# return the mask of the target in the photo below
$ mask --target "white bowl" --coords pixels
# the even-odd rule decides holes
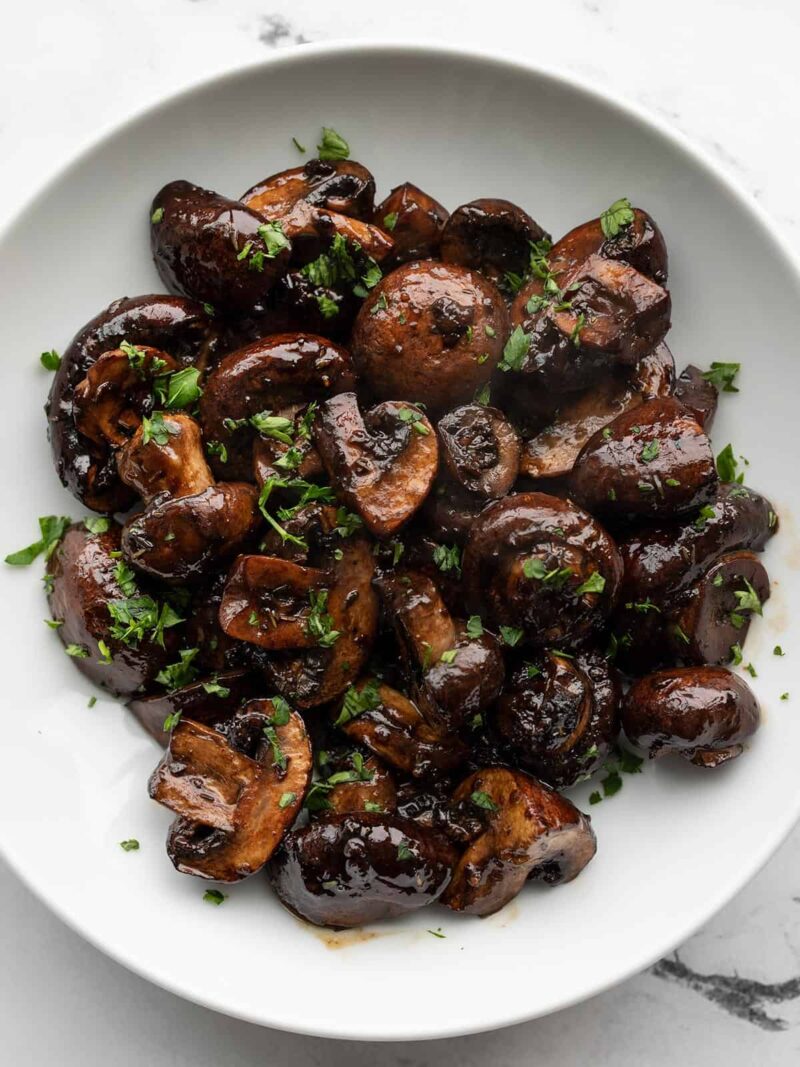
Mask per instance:
[[[234,197],[261,177],[300,161],[290,137],[313,146],[321,124],[337,127],[376,176],[380,194],[409,179],[451,207],[480,196],[509,197],[558,235],[625,195],[654,213],[669,244],[675,325],[668,340],[679,362],[741,361],[740,395],[723,395],[713,437],[719,449],[730,440],[749,458],[748,482],[774,499],[783,527],[765,555],[775,588],[764,617],[755,621],[745,651],[759,672],[752,684],[763,704],[765,725],[744,757],[715,774],[665,762],[625,781],[623,792],[591,809],[599,842],[599,855],[575,883],[556,890],[528,888],[498,916],[479,922],[434,907],[405,922],[340,936],[314,930],[285,913],[259,876],[233,889],[221,908],[203,902],[204,884],[174,872],[163,847],[170,815],[147,798],[145,783],[159,752],[122,708],[104,696],[89,710],[90,689],[42,622],[47,613],[39,572],[2,569],[3,786],[0,844],[15,870],[54,911],[95,945],[146,978],[193,1001],[254,1022],[316,1035],[370,1039],[440,1038],[520,1022],[587,998],[650,964],[689,935],[737,892],[780,843],[800,811],[800,717],[791,656],[800,647],[797,508],[798,270],[765,217],[700,155],[655,121],[580,84],[506,60],[440,48],[336,45],[298,49],[184,92],[116,129],[64,170],[25,210],[0,242],[3,297],[0,432],[6,500],[3,554],[33,540],[37,515],[82,512],[59,486],[49,458],[42,407],[49,382],[37,359],[41,349],[64,348],[74,331],[113,298],[161,289],[148,252],[147,211],[152,194],[167,180],[184,177]],[[140,852],[124,852],[119,841],[139,838]],[[789,650],[783,659],[771,655],[777,641]],[[585,807],[589,786],[575,794]]]

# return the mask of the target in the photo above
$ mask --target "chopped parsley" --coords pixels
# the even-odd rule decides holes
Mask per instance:
[[[433,551],[432,556],[433,561],[440,571],[444,573],[453,571],[459,576],[461,572],[461,550],[459,546],[454,544],[450,546],[437,544]]]
[[[605,590],[606,580],[600,573],[596,571],[591,574],[576,590],[576,595],[581,595],[587,593],[601,593]]]
[[[745,578],[741,577],[745,586],[745,590],[738,590],[734,591],[734,595],[738,603],[738,608],[740,612],[747,611],[760,615],[762,614],[762,603],[757,593],[750,582]]]
[[[428,425],[424,421],[424,415],[420,412],[410,408],[404,407],[398,411],[398,419],[402,422],[410,425],[412,429],[421,435],[427,436],[430,432]]]
[[[120,847],[126,852],[139,850],[140,846],[139,841],[135,839],[128,839],[120,842]]]
[[[399,216],[398,212],[391,212],[384,216],[383,223],[384,228],[389,232],[393,232],[397,224]]]
[[[328,127],[322,127],[321,141],[317,146],[318,157],[322,160],[331,161],[348,159],[350,152],[350,147],[348,143],[335,129]]]
[[[739,665],[743,662],[743,657],[741,645],[738,642],[730,646],[730,662],[734,665]]]
[[[278,220],[269,222],[258,227],[257,233],[262,239],[267,249],[266,254],[268,258],[274,258],[282,251],[290,247],[290,242],[283,230],[282,223]]]
[[[732,445],[729,443],[721,450],[716,459],[716,468],[721,482],[726,483],[735,483],[742,484],[744,477],[744,473],[737,473],[738,467],[738,463],[733,451]]]
[[[440,657],[440,662],[447,664],[452,664],[455,660],[457,656],[457,649],[450,649],[443,652]]]
[[[413,852],[409,846],[409,842],[403,839],[397,849],[397,858],[402,861],[414,858],[413,857]]]
[[[26,566],[31,564],[37,557],[43,553],[46,560],[50,558],[63,537],[71,522],[70,517],[50,515],[39,518],[38,522],[41,536],[38,540],[27,547],[5,556],[5,563],[12,566]]]
[[[59,354],[56,350],[51,350],[40,353],[40,363],[47,371],[57,371],[61,364],[61,358]]]
[[[89,651],[83,645],[71,644],[66,645],[64,650],[67,655],[74,658],[89,658]]]
[[[700,508],[698,515],[694,522],[694,525],[696,529],[700,530],[704,528],[708,520],[713,519],[717,516],[715,510],[711,505],[706,505]]]
[[[470,794],[470,801],[476,806],[485,810],[491,811],[495,811],[499,810],[497,804],[492,799],[489,794],[483,791],[475,791]]]
[[[517,326],[510,336],[504,348],[502,358],[497,367],[502,371],[521,371],[529,350],[530,342],[530,336],[523,330],[521,326]]]
[[[292,138],[292,142],[295,147],[299,152],[303,154],[307,152],[307,148],[299,142],[297,138],[293,136]]]
[[[484,633],[481,617],[474,615],[469,617],[466,624],[466,632],[468,637],[474,640],[480,638]]]
[[[210,889],[205,891],[203,898],[205,902],[218,906],[222,904],[227,899],[227,895],[216,889]]]
[[[780,645],[776,645],[773,650],[773,654],[777,656],[782,657],[786,654]]]
[[[295,792],[291,791],[287,791],[281,794],[278,804],[279,808],[283,809],[295,803],[297,798]]]
[[[160,223],[163,219],[165,213],[165,209],[161,206],[154,209],[150,217],[151,223],[156,224]]]
[[[193,661],[199,653],[199,648],[179,650],[179,660],[163,668],[156,676],[156,682],[165,686],[169,691],[173,691],[189,684],[195,680],[199,673],[198,669],[193,665]]]
[[[500,634],[504,643],[511,647],[515,647],[522,639],[525,632],[521,629],[508,626],[500,626]]]
[[[228,453],[227,448],[224,443],[216,440],[211,440],[206,443],[206,451],[209,456],[217,456],[222,464],[227,463],[228,457]]]
[[[645,463],[650,463],[658,457],[660,452],[660,445],[657,440],[653,440],[646,443],[642,449],[640,455],[641,460]]]
[[[311,589],[308,594],[312,610],[306,620],[306,630],[309,635],[316,639],[318,645],[325,648],[329,648],[337,641],[341,634],[338,630],[333,629],[333,618],[326,610],[330,591],[326,589],[316,590]]]
[[[707,381],[711,382],[718,390],[725,392],[731,392],[735,393],[739,391],[733,384],[741,366],[741,363],[712,362],[709,370],[703,373],[702,377]]]
[[[84,519],[84,526],[92,535],[98,535],[107,532],[110,527],[110,520],[103,516],[89,516]]]
[[[359,716],[380,706],[382,702],[379,691],[379,683],[374,679],[370,679],[360,690],[351,685],[345,693],[341,710],[333,725],[342,726]]]
[[[600,223],[603,234],[607,238],[614,238],[625,228],[631,225],[634,220],[634,214],[629,198],[623,197],[612,203],[610,207],[603,212],[600,217]]]

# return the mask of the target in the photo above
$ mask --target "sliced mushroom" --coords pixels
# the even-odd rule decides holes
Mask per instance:
[[[184,718],[173,730],[168,749],[149,781],[149,796],[179,815],[168,833],[168,853],[178,871],[224,882],[236,882],[257,872],[264,866],[297,816],[310,782],[312,766],[311,747],[300,715],[270,700],[250,701],[231,721],[231,732],[237,739],[244,736],[249,743],[245,752],[220,732]]]
[[[575,879],[596,853],[596,840],[588,819],[567,799],[527,774],[500,768],[477,771],[460,784],[452,797],[456,802],[480,797],[480,807],[489,811],[489,827],[469,845],[456,864],[451,880],[440,902],[455,910],[482,916],[494,914],[516,896],[530,877],[551,886],[562,884]]]
[[[381,577],[376,582],[383,600],[385,613],[393,625],[410,674],[414,681],[413,694],[429,721],[448,731],[455,731],[493,702],[501,691],[504,679],[504,664],[497,640],[483,629],[476,635],[464,621],[451,616],[435,584],[420,572],[404,571]]]
[[[300,199],[311,205],[367,221],[372,214],[376,184],[371,173],[362,165],[352,160],[326,161],[314,158],[303,165],[271,175],[245,192],[240,199],[251,209],[269,218],[283,217]]]
[[[277,335],[263,339],[227,355],[207,378],[200,404],[200,421],[207,441],[215,441],[225,446],[227,458],[223,465],[216,457],[211,462],[218,477],[248,479],[253,477],[252,443],[256,432],[250,421],[253,416],[275,414],[294,404],[300,404],[350,390],[354,387],[354,376],[349,355],[343,348],[313,334],[291,333]]]
[[[674,360],[666,344],[661,343],[649,354],[641,358],[633,368],[616,368],[605,373],[589,388],[579,393],[568,395],[553,417],[551,423],[524,444],[520,467],[521,473],[535,479],[563,477],[570,473],[581,450],[592,435],[611,423],[616,417],[641,405],[646,399],[671,395],[675,379]]]
[[[487,505],[487,501],[466,492],[449,479],[440,477],[439,481],[427,497],[423,507],[423,515],[433,537],[437,542],[446,543],[454,542],[459,545],[465,544],[475,519]]]
[[[57,628],[58,636],[79,668],[90,680],[117,695],[131,694],[145,687],[167,663],[172,649],[171,632],[158,625],[163,606],[141,590],[120,563],[120,527],[114,522],[105,533],[91,534],[81,522],[70,526],[48,562],[48,599],[52,618],[61,624]]]
[[[520,460],[520,441],[516,431],[500,410],[488,406],[470,404],[455,409],[443,417],[436,425],[445,463],[452,478],[464,489],[485,498],[494,499],[504,496],[512,487],[517,477]]]
[[[139,347],[151,347],[167,353],[181,364],[204,362],[216,341],[212,320],[201,305],[183,298],[160,295],[146,295],[116,301],[87,323],[75,336],[62,357],[61,364],[55,375],[47,404],[48,431],[54,463],[60,480],[86,506],[96,511],[113,512],[127,509],[133,501],[133,494],[119,481],[113,451],[106,445],[91,440],[79,431],[75,421],[75,389],[88,374],[93,365],[104,353],[118,349],[123,342]]]
[[[710,429],[717,408],[718,398],[718,390],[712,382],[706,379],[702,371],[694,365],[688,365],[681,373],[675,384],[674,395],[692,414],[696,420],[706,432]]]
[[[260,680],[253,673],[240,669],[228,671],[194,681],[177,689],[161,694],[145,696],[136,696],[128,702],[127,706],[137,720],[148,733],[163,746],[168,743],[170,729],[184,718],[205,726],[215,726],[229,719],[240,706],[256,694]]]
[[[321,404],[314,428],[314,441],[329,476],[346,503],[358,513],[372,533],[379,537],[389,537],[414,514],[425,498],[436,475],[438,464],[437,438],[430,423],[419,408],[393,401],[381,403],[362,416],[355,393],[342,393]]]
[[[360,261],[366,258],[380,263],[390,257],[394,247],[392,239],[378,227],[351,217],[319,207],[315,207],[304,201],[299,201],[280,220],[281,230],[292,243],[291,266],[302,267],[329,251],[335,238],[344,239]],[[358,282],[358,274],[354,272],[349,280],[351,285]]]
[[[362,745],[396,770],[418,779],[436,778],[461,766],[469,754],[466,745],[454,735],[427,719],[419,705],[392,687],[374,679],[362,679],[353,687],[359,699],[352,698],[337,710],[334,722],[348,737]],[[358,713],[351,716],[353,706]]]
[[[269,879],[280,900],[289,910],[317,926],[352,927],[395,917],[432,903],[441,895],[450,878],[454,854],[450,845],[440,836],[410,820],[394,815],[364,812],[326,815],[308,826],[290,833],[268,866]]]
[[[525,211],[509,201],[497,199],[479,199],[456,208],[450,216],[443,230],[441,242],[441,257],[444,262],[458,264],[464,267],[479,270],[496,283],[500,282],[508,272],[523,276],[529,268],[531,245],[544,240],[549,244],[550,236]]]
[[[512,325],[523,329],[529,344],[523,358],[516,368],[536,388],[565,392],[583,389],[601,372],[617,365],[632,366],[662,341],[670,325],[671,299],[667,291],[626,264],[592,256],[570,277],[568,289],[552,297],[544,293],[542,280],[536,277],[518,293],[511,310]]]
[[[283,559],[254,555],[245,555],[238,558],[228,577],[220,609],[221,628],[230,636],[271,650],[315,647],[320,642],[309,628],[312,598],[325,585],[326,571],[301,566]]]
[[[318,753],[320,777],[311,787],[306,804],[313,817],[325,812],[341,814],[366,811],[392,814],[395,810],[397,797],[395,784],[390,770],[373,755],[365,755],[358,751],[330,751],[326,749]]]
[[[170,291],[188,296],[234,314],[249,314],[263,309],[269,292],[276,280],[285,270],[289,259],[290,243],[283,233],[275,241],[265,226],[264,218],[240,202],[231,200],[185,181],[172,181],[155,195],[151,209],[151,249],[161,279]]]
[[[393,261],[398,263],[432,258],[438,255],[443,228],[448,218],[448,212],[440,203],[411,183],[405,183],[394,188],[388,196],[374,209],[373,223],[389,232],[394,242]]]
[[[564,276],[568,276],[591,255],[598,254],[608,259],[617,260],[627,263],[643,274],[662,286],[666,284],[668,275],[668,256],[665,242],[657,225],[650,215],[638,208],[632,208],[633,220],[620,228],[616,236],[607,238],[599,217],[572,229],[556,243],[548,255],[550,266],[563,288]]]
[[[285,440],[257,435],[253,445],[253,467],[256,483],[262,487],[269,481],[292,477],[304,480],[317,480],[324,472],[319,454],[314,446],[309,427],[316,416],[316,404],[293,405],[277,413],[280,417],[289,419],[294,425],[286,432],[293,442],[290,446]]]
[[[147,504],[165,492],[171,497],[188,496],[202,492],[215,483],[203,453],[201,430],[195,420],[186,415],[177,413],[161,416],[158,437],[149,432],[146,436],[141,425],[117,455],[117,465],[120,477],[125,484],[131,486]]]
[[[622,600],[643,601],[660,590],[673,589],[693,582],[710,562],[726,552],[738,549],[761,550],[778,529],[778,519],[771,502],[753,490],[740,485],[724,484],[719,486],[715,497],[699,517],[676,527],[675,523],[650,526],[620,542],[620,550],[624,564],[624,581]]]
[[[534,644],[562,647],[583,638],[599,627],[614,605],[623,569],[615,544],[603,528],[588,514],[566,500],[539,493],[520,493],[505,498],[484,509],[473,524],[462,562],[464,586],[468,605],[489,624],[509,628],[517,641],[523,638]]]
[[[104,353],[90,367],[85,378],[76,385],[73,396],[75,426],[79,432],[97,444],[113,448],[125,444],[141,423],[142,416],[151,413],[153,406],[153,382],[157,376],[174,370],[179,366],[171,356],[153,347],[126,345],[125,350],[117,349]]]
[[[670,669],[657,672],[639,680],[631,686],[622,703],[622,725],[629,740],[654,758],[674,753],[699,766],[714,768],[742,754],[745,741],[755,733],[760,723],[760,711],[756,698],[742,678],[719,665]]]
[[[455,265],[421,262],[406,264],[383,279],[372,291],[359,312],[352,335],[352,354],[357,369],[377,398],[414,401],[422,399],[436,413],[468,400],[487,382],[502,353],[508,331],[506,305],[498,290],[479,274]]]
[[[520,664],[512,674],[508,687],[498,702],[494,722],[516,764],[556,788],[565,788],[595,772],[608,758],[619,730],[618,720],[619,684],[616,674],[603,656],[593,652],[581,652],[569,658],[558,652],[547,652],[533,661]]]
[[[577,498],[589,509],[613,516],[635,515],[650,518],[677,516],[701,508],[714,498],[718,481],[713,455],[708,438],[698,423],[679,402],[671,398],[657,398],[624,413],[589,439],[576,461],[569,483]]]

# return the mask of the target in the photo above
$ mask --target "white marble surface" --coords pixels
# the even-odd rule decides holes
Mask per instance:
[[[795,204],[798,162],[800,6],[792,0],[677,0],[658,5],[641,0],[495,0],[490,6],[471,0],[350,1],[345,7],[306,0],[69,0],[40,0],[5,8],[0,49],[0,224],[78,147],[121,116],[194,80],[307,40],[361,37],[465,43],[536,59],[572,71],[643,104],[707,150],[771,213],[800,253],[800,213]],[[546,1019],[493,1034],[433,1044],[376,1046],[329,1042],[280,1034],[222,1018],[149,986],[91,948],[47,913],[6,868],[0,867],[0,1060],[11,1065],[72,1067],[99,1064],[163,1067],[242,1067],[253,1064],[385,1064],[389,1067],[555,1064],[615,1063],[615,1067],[726,1064],[789,1067],[800,1060],[800,834],[798,829],[762,873],[726,909],[666,962],[592,1001]]]

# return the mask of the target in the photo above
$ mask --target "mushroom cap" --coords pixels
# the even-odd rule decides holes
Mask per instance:
[[[119,481],[114,456],[108,447],[89,440],[78,429],[75,422],[74,390],[100,356],[117,348],[124,340],[135,346],[150,346],[165,352],[183,365],[205,359],[215,342],[214,324],[201,304],[179,297],[155,294],[121,299],[113,302],[79,330],[63,354],[60,367],[55,373],[46,407],[50,445],[56,471],[62,483],[86,506],[95,511],[114,512],[127,509],[133,501],[133,494]]]
[[[260,231],[265,222],[263,217],[240,202],[182,180],[167,183],[156,195],[151,205],[151,250],[160,277],[169,290],[212,305],[233,314],[247,314],[262,310],[270,290],[289,262],[289,246],[272,253]]]
[[[475,772],[459,785],[453,795],[454,802],[466,801],[477,793],[485,796],[491,805],[487,830],[470,843],[456,864],[451,880],[440,902],[455,910],[482,916],[494,914],[515,897],[529,878],[556,885],[573,880],[596,853],[596,840],[588,819],[566,798],[524,773],[503,768],[490,768]]]
[[[147,504],[165,492],[171,497],[189,496],[200,493],[215,483],[204,456],[201,430],[196,421],[187,415],[166,413],[162,417],[163,426],[168,436],[163,445],[152,435],[145,443],[145,436],[141,425],[117,454],[117,466],[121,480],[135,490]]]
[[[621,711],[622,725],[628,739],[654,758],[673,752],[700,766],[713,768],[740,755],[744,749],[743,742],[755,733],[760,724],[760,712],[757,700],[744,679],[721,666],[692,666],[659,671],[635,681],[623,699]]]
[[[294,404],[301,404],[351,390],[355,382],[350,356],[346,350],[322,337],[298,331],[264,338],[228,354],[206,379],[199,417],[206,439],[224,443],[228,453],[227,463],[221,464],[214,458],[212,465],[218,477],[252,479],[253,462],[252,443],[256,432],[250,425],[239,426],[239,422],[264,411],[276,413]]]
[[[438,447],[436,434],[422,411],[412,405],[389,401],[379,404],[362,417],[356,394],[349,392],[332,397],[321,405],[313,430],[315,444],[329,476],[346,503],[361,516],[365,524],[376,537],[391,537],[418,509],[429,492],[438,468]]]
[[[668,256],[665,241],[656,223],[648,213],[638,208],[633,208],[633,222],[620,230],[616,237],[606,238],[599,217],[577,226],[562,237],[553,247],[548,255],[548,261],[562,288],[575,269],[591,255],[599,254],[606,258],[625,262],[660,285],[665,285],[668,277]]]
[[[697,367],[689,364],[676,379],[673,396],[688,409],[699,424],[708,432],[714,419],[718,402],[718,391],[715,385],[705,377],[703,372]]]
[[[252,485],[232,482],[213,485],[194,495],[154,500],[145,511],[130,518],[122,530],[122,550],[126,559],[137,569],[165,581],[188,581],[201,578],[220,560],[234,553],[257,528],[261,520],[257,504],[257,492]]]
[[[516,480],[519,470],[521,446],[518,434],[502,412],[495,408],[476,404],[468,404],[455,409],[438,421],[437,428],[443,458],[450,476],[465,490],[485,498],[496,499],[507,494]]]
[[[699,509],[714,498],[718,482],[713,453],[707,435],[685,407],[672,398],[663,397],[651,400],[621,415],[587,441],[576,460],[570,479],[570,486],[577,499],[590,509],[611,516],[639,516],[649,518],[676,516]]]
[[[434,902],[442,893],[450,878],[454,853],[444,838],[408,819],[383,813],[361,812],[325,815],[308,826],[290,833],[269,864],[268,877],[283,906],[314,925],[348,928],[398,916]]]
[[[373,393],[380,399],[423,401],[435,413],[470,399],[489,379],[502,354],[508,331],[506,306],[498,290],[481,275],[456,265],[427,262],[409,263],[388,275],[373,289],[358,314],[352,336],[352,350],[355,366]]]
[[[310,796],[307,805],[313,819],[327,812],[342,814],[366,811],[388,813],[395,813],[397,796],[394,780],[390,769],[373,755],[351,750],[347,751],[325,749],[325,761],[319,760],[325,788],[317,795]]]
[[[508,271],[521,276],[528,272],[531,254],[531,245],[544,239],[549,242],[549,234],[524,210],[507,200],[484,198],[472,201],[455,209],[445,224],[441,240],[441,257],[443,261],[480,271],[496,282],[500,282]]]
[[[168,660],[170,652],[150,636],[128,643],[115,639],[112,634],[114,622],[108,605],[128,603],[134,607],[143,603],[139,589],[123,590],[120,581],[120,527],[114,522],[105,533],[91,534],[81,522],[69,527],[47,564],[47,573],[53,578],[48,598],[52,618],[61,622],[56,633],[65,647],[75,645],[87,651],[87,656],[75,657],[75,664],[90,680],[117,695],[127,695],[138,691],[153,681]],[[100,652],[99,641],[103,641],[111,653],[111,662]],[[168,630],[165,635],[165,646],[171,644]],[[151,599],[156,615],[159,607]]]
[[[231,717],[241,706],[244,701],[256,695],[259,687],[259,677],[243,669],[223,671],[210,677],[199,679],[177,689],[162,693],[143,696],[136,695],[128,701],[127,706],[141,726],[157,741],[163,746],[168,743],[169,732],[164,730],[164,725],[169,717],[185,718],[209,727],[218,725]],[[208,688],[213,682],[213,693]]]
[[[228,576],[220,607],[220,622],[223,630],[228,636],[273,650],[315,647],[319,643],[307,627],[311,610],[310,595],[325,586],[326,572],[316,568],[302,566],[283,559],[258,555],[243,555],[238,557]]]
[[[493,625],[521,628],[527,640],[538,645],[564,645],[583,638],[599,627],[613,606],[622,574],[621,559],[612,539],[593,517],[569,501],[541,493],[518,493],[491,504],[475,519],[462,561],[464,587],[469,607]],[[587,581],[602,588],[578,592]]]
[[[448,219],[448,212],[440,203],[413,184],[407,182],[392,189],[390,193],[374,210],[373,223],[389,231],[394,242],[393,262],[399,263],[436,257],[439,251],[443,227]],[[393,220],[394,224],[390,226],[386,218]]]
[[[359,219],[369,220],[373,210],[375,190],[375,182],[370,170],[352,159],[329,161],[313,158],[302,165],[273,174],[250,188],[240,198],[248,207],[269,219],[282,218],[300,199],[313,206],[323,208]]]
[[[640,406],[646,399],[671,395],[675,378],[674,360],[668,347],[662,342],[650,353],[644,356],[631,368],[616,368],[605,371],[592,385],[583,391],[566,395],[548,425],[524,444],[520,465],[520,472],[534,479],[564,477],[571,472],[581,450],[592,435],[611,423],[619,415]]]
[[[239,750],[223,733],[185,718],[173,729],[168,749],[149,780],[150,797],[178,814],[168,835],[168,852],[176,868],[183,873],[224,882],[236,882],[262,869],[299,813],[312,776],[312,752],[302,719],[296,712],[289,711],[284,722],[275,722],[275,707],[271,700],[251,700],[231,721],[235,736],[236,719],[243,720],[249,731],[258,730],[251,755]]]

